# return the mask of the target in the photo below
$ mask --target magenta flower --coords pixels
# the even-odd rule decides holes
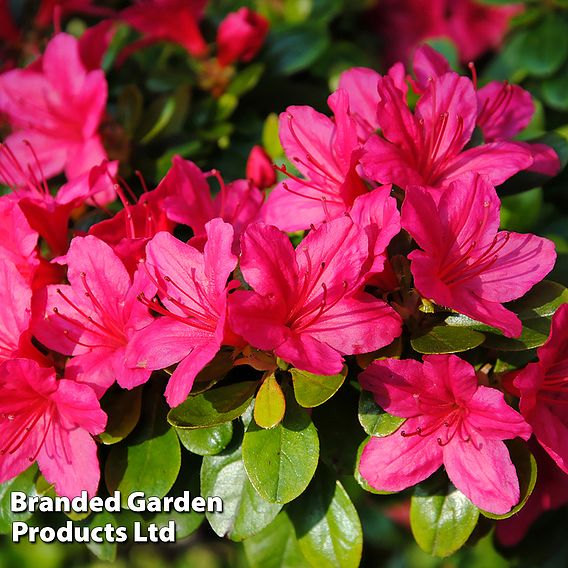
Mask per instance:
[[[349,209],[356,197],[369,191],[356,169],[360,146],[356,123],[349,113],[349,96],[345,90],[339,89],[328,98],[328,103],[334,114],[334,120],[307,106],[292,106],[279,116],[280,141],[288,157],[305,177],[301,178],[288,172],[289,179],[278,184],[271,193],[264,209],[264,221],[286,231],[306,230],[311,224],[318,225],[323,221],[335,219]]]
[[[17,199],[10,195],[0,197],[0,218],[2,222],[0,226],[0,263],[9,262],[14,264],[20,273],[28,283],[32,281],[35,272],[39,264],[37,249],[38,233],[31,228],[19,206]]]
[[[245,7],[227,15],[220,24],[217,33],[216,41],[218,50],[217,59],[222,66],[230,65],[238,61],[247,62],[252,60],[260,50],[268,34],[269,22],[265,17]]]
[[[270,157],[261,145],[255,145],[249,154],[246,166],[246,177],[252,182],[254,186],[261,190],[271,187],[277,182],[276,173]]]
[[[164,205],[168,218],[178,223],[186,224],[195,232],[190,244],[202,250],[207,237],[206,232],[206,224],[213,219],[220,218],[233,226],[235,238],[235,252],[238,252],[238,239],[246,227],[258,217],[264,198],[263,193],[248,180],[239,180],[226,184],[216,169],[208,174],[217,178],[221,191],[213,198],[205,175],[192,161],[183,160],[180,156],[174,156],[172,166],[158,187],[167,194]]]
[[[14,359],[0,364],[0,468],[0,484],[8,481],[27,469],[36,460],[45,479],[54,486],[57,494],[71,498],[78,496],[85,489],[91,497],[97,493],[100,475],[96,444],[91,435],[102,432],[106,424],[106,418],[92,389],[86,385],[66,379],[57,380],[53,369],[40,367],[37,362],[27,359]]]
[[[530,437],[531,430],[521,415],[507,405],[501,392],[484,386],[478,386],[475,370],[470,364],[453,355],[432,355],[424,357],[423,365],[417,361],[388,359],[373,362],[359,377],[362,387],[372,392],[377,403],[387,412],[407,419],[395,433],[382,438],[372,437],[363,450],[360,462],[360,473],[374,489],[385,491],[399,491],[423,481],[443,465],[452,483],[478,507],[494,514],[504,514],[519,502],[520,492],[516,471],[503,440],[521,437],[526,440]]]
[[[9,198],[17,201],[30,226],[44,238],[50,247],[53,254],[63,254],[68,248],[68,226],[72,211],[85,203],[95,205],[103,206],[114,200],[116,195],[113,179],[118,167],[118,162],[105,162],[99,166],[95,166],[85,173],[66,183],[53,195],[41,173],[37,176],[33,171],[33,165],[37,165],[35,149],[30,146],[27,147],[28,155],[32,157],[31,164],[27,161],[20,161],[8,146],[3,146],[0,150],[0,177],[14,189]]]
[[[521,297],[553,268],[556,257],[553,242],[535,235],[498,231],[500,203],[494,188],[487,179],[476,174],[466,174],[459,180],[452,182],[437,204],[426,188],[414,187],[407,194],[402,209],[402,225],[411,235],[421,249],[410,252],[411,268],[416,288],[423,296],[442,306],[448,307],[479,321],[499,329],[508,337],[520,336],[522,329],[521,322],[515,314],[500,305]]]
[[[219,219],[215,219],[206,224],[207,241],[203,253],[167,233],[158,233],[147,245],[147,268],[155,282],[161,304],[150,300],[152,295],[141,295],[140,300],[162,316],[145,328],[137,332],[127,350],[127,363],[133,368],[146,371],[164,369],[179,362],[171,377],[165,392],[168,403],[173,407],[182,403],[190,392],[196,375],[215,356],[224,340],[225,330],[227,293],[235,285],[234,281],[227,286],[227,280],[237,264],[237,258],[232,254],[233,228]]]
[[[35,22],[38,27],[48,27],[53,24],[56,14],[54,13],[58,10],[57,17],[62,18],[74,13],[79,13],[94,16],[109,16],[113,13],[111,9],[93,5],[95,0],[41,0],[38,10],[35,17]]]
[[[461,61],[466,62],[477,58],[487,51],[499,47],[508,29],[511,17],[519,12],[519,6],[488,6],[474,0],[381,0],[376,10],[376,25],[384,41],[387,63],[398,61],[407,62],[416,47],[425,40],[443,37],[451,39],[457,46]]]
[[[131,278],[124,265],[108,245],[93,236],[74,238],[64,259],[68,266],[68,279],[71,285],[52,285],[34,295],[34,335],[46,346],[62,354],[74,356],[67,368],[81,382],[89,384],[100,396],[116,381],[124,388],[132,388],[147,381],[151,373],[146,369],[131,369],[125,365],[126,348],[136,331],[150,324],[153,320],[146,307],[137,300],[140,293],[152,297],[156,290],[143,267]]]
[[[506,82],[494,81],[477,90],[477,80],[475,68],[470,64],[473,75],[473,84],[477,94],[477,113],[476,124],[481,129],[485,142],[508,141],[530,152],[534,162],[528,167],[528,171],[533,171],[550,176],[555,175],[560,170],[560,161],[558,156],[552,148],[544,144],[513,141],[513,137],[522,131],[529,123],[535,111],[535,107],[531,94],[520,87]],[[428,89],[430,83],[451,70],[449,64],[445,58],[428,45],[424,45],[417,50],[414,56],[413,64],[416,80],[412,82],[418,93]]]
[[[131,275],[135,273],[141,260],[146,259],[145,250],[147,242],[156,234],[161,231],[172,232],[176,224],[167,218],[164,208],[164,201],[167,195],[165,186],[144,193],[135,204],[129,204],[121,189],[117,186],[124,208],[111,218],[92,225],[88,232],[111,246],[116,255],[120,258]]]
[[[21,350],[31,346],[31,335],[29,331],[31,316],[31,305],[32,291],[30,285],[19,272],[17,266],[6,259],[0,259],[0,291],[2,298],[0,304],[0,363],[19,355]]]
[[[300,369],[320,374],[333,374],[341,372],[344,355],[371,352],[390,343],[401,333],[401,321],[398,315],[384,302],[364,292],[361,272],[369,254],[368,241],[364,231],[357,228],[348,218],[341,218],[324,224],[309,234],[295,250],[286,235],[275,227],[261,224],[250,225],[241,241],[242,253],[240,267],[245,279],[255,291],[238,291],[230,296],[229,316],[232,329],[256,348],[270,351]]]
[[[194,56],[204,55],[207,51],[207,46],[199,28],[198,23],[202,16],[207,0],[136,0],[133,4],[120,12],[120,18],[142,34],[144,38],[126,48],[125,52],[131,53],[140,47],[161,41],[167,41],[179,44],[186,49],[188,53]]]
[[[486,175],[494,185],[498,185],[519,171],[528,167],[534,162],[530,152],[517,144],[504,141],[492,142],[465,150],[465,146],[471,139],[477,118],[477,100],[472,81],[453,72],[448,72],[429,83],[419,100],[414,115],[409,109],[405,95],[389,76],[379,78],[378,89],[380,100],[377,109],[378,121],[382,129],[382,136],[372,136],[365,145],[361,162],[365,175],[372,180],[382,183],[392,183],[405,189],[412,185],[421,185],[441,189],[467,172],[475,172]]]
[[[531,363],[516,375],[513,383],[520,393],[520,411],[531,426],[538,441],[562,470],[568,474],[568,417],[566,411],[568,404],[568,304],[563,304],[554,315],[549,338],[545,344],[537,350],[539,360],[535,363]]]
[[[5,114],[13,131],[5,141],[21,163],[25,163],[28,150],[24,141],[32,145],[36,153],[40,171],[34,166],[34,173],[39,180],[44,174],[47,179],[63,171],[69,179],[75,178],[107,158],[98,130],[105,108],[107,97],[107,83],[102,70],[86,71],[80,57],[78,40],[69,34],[59,33],[49,42],[41,60],[24,69],[15,69],[0,76],[0,111]],[[2,182],[7,181],[2,174]]]

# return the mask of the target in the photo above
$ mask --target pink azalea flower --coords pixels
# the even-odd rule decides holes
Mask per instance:
[[[227,294],[236,282],[226,283],[237,262],[237,258],[232,254],[233,228],[219,219],[215,219],[206,224],[207,241],[203,253],[165,232],[159,233],[147,244],[147,270],[155,275],[155,280],[161,305],[156,301],[150,301],[151,295],[141,296],[141,300],[161,316],[135,335],[127,350],[127,362],[131,367],[141,370],[158,370],[179,363],[171,377],[165,392],[168,403],[172,407],[181,404],[190,392],[196,375],[215,356],[224,340]]]
[[[495,533],[498,541],[505,546],[516,546],[525,536],[533,523],[545,512],[557,509],[568,504],[568,475],[562,471],[540,446],[531,439],[529,446],[536,459],[538,475],[535,487],[528,500],[521,510],[509,518],[497,523]]]
[[[96,205],[105,205],[114,200],[116,194],[112,176],[117,172],[118,162],[106,162],[66,183],[53,195],[41,174],[37,177],[32,165],[37,165],[34,161],[25,168],[9,147],[5,145],[0,150],[0,176],[12,186],[14,192],[8,197],[17,201],[30,226],[44,238],[50,247],[53,254],[62,254],[67,250],[68,240],[68,226],[71,212],[85,203]],[[35,149],[28,145],[27,152],[36,158]]]
[[[207,223],[215,218],[220,218],[233,226],[235,238],[235,252],[238,252],[238,239],[246,227],[257,218],[264,199],[263,193],[248,180],[239,180],[226,184],[215,169],[207,176],[193,163],[175,155],[173,165],[158,187],[167,193],[164,203],[165,210],[169,219],[178,223],[186,224],[195,232],[190,244],[202,250],[207,237],[205,228]],[[206,177],[215,176],[219,183],[221,191],[213,198]]]
[[[286,231],[306,230],[311,224],[318,225],[324,221],[337,218],[349,209],[356,197],[369,191],[356,169],[360,148],[356,123],[349,112],[349,96],[346,90],[340,89],[328,97],[328,103],[334,114],[334,120],[307,106],[292,106],[280,115],[279,126],[280,140],[288,157],[305,177],[301,178],[286,172],[289,179],[277,185],[270,194],[263,212],[263,221]]]
[[[459,180],[452,182],[437,204],[426,188],[416,187],[407,193],[402,209],[402,225],[411,235],[421,249],[410,252],[411,269],[416,287],[421,294],[442,306],[448,307],[479,321],[499,329],[508,337],[520,336],[523,326],[516,315],[500,305],[521,297],[553,268],[556,257],[553,242],[533,235],[498,231],[500,203],[495,190],[486,178],[475,174],[466,174]]]
[[[520,411],[531,426],[538,441],[562,470],[568,474],[568,417],[566,412],[568,401],[568,304],[563,304],[554,315],[549,338],[545,344],[537,350],[539,361],[530,364],[516,375],[513,383],[520,393]]]
[[[238,10],[227,15],[218,27],[216,40],[218,52],[217,59],[222,66],[230,65],[238,61],[247,62],[252,60],[260,50],[268,33],[269,23],[266,18],[246,7],[242,7]]]
[[[130,53],[139,48],[149,44],[161,41],[167,41],[179,44],[186,49],[188,53],[194,56],[204,55],[207,51],[207,46],[199,28],[198,23],[202,16],[207,0],[135,0],[134,4],[121,11],[120,15],[121,19],[143,34],[143,39],[128,47],[126,51]]]
[[[257,224],[249,226],[242,239],[241,272],[254,291],[238,291],[231,295],[229,313],[231,327],[255,348],[272,351],[278,356],[300,369],[320,374],[334,374],[342,371],[343,355],[371,352],[390,343],[401,333],[401,321],[398,315],[384,302],[364,292],[361,271],[369,256],[368,241],[364,231],[359,229],[348,218],[341,218],[324,224],[309,233],[295,251],[285,233],[272,226]]]
[[[13,131],[5,141],[20,162],[24,164],[28,151],[24,140],[32,145],[36,153],[41,173],[48,178],[64,171],[69,179],[76,177],[107,159],[98,130],[105,108],[107,96],[107,84],[102,70],[86,71],[80,57],[78,40],[68,34],[59,33],[50,41],[40,62],[25,69],[15,69],[0,75],[0,111],[5,114]],[[34,168],[37,178],[41,174]]]
[[[68,366],[80,382],[88,383],[101,396],[116,380],[122,388],[132,388],[147,381],[151,373],[146,369],[131,369],[125,365],[126,348],[136,331],[151,323],[153,319],[144,305],[138,301],[138,296],[143,293],[150,297],[156,292],[143,267],[131,278],[124,265],[108,245],[93,236],[74,238],[64,259],[68,266],[68,279],[71,285],[53,285],[34,295],[34,334],[44,345],[57,352],[74,357]]]
[[[517,474],[503,440],[521,437],[526,440],[530,437],[531,430],[520,414],[507,405],[501,392],[478,384],[474,367],[454,355],[431,355],[424,357],[424,364],[411,360],[387,359],[373,362],[359,377],[362,387],[372,392],[377,403],[387,412],[407,419],[395,433],[382,438],[372,437],[363,450],[360,463],[360,473],[374,489],[385,491],[399,491],[423,481],[443,465],[452,483],[477,506],[484,510],[497,514],[505,514],[518,503],[520,496]]]
[[[100,475],[96,444],[91,435],[102,432],[106,424],[106,415],[101,409],[95,394],[90,387],[67,379],[57,380],[53,369],[40,367],[37,362],[27,359],[14,359],[0,364],[0,420],[2,424],[0,431],[0,484],[20,475],[36,460],[45,479],[54,486],[57,494],[71,498],[78,496],[85,489],[91,497],[97,493]]]
[[[475,67],[470,65],[473,75],[473,84],[476,89],[478,105],[476,123],[482,132],[485,142],[509,141],[529,151],[533,158],[533,164],[527,169],[550,176],[555,175],[560,169],[559,157],[554,150],[545,144],[520,142],[514,141],[513,137],[522,131],[529,123],[535,111],[535,107],[530,93],[518,86],[505,82],[494,81],[477,90],[477,80]],[[425,45],[419,48],[414,55],[413,65],[416,79],[413,83],[418,93],[427,90],[430,83],[450,71],[450,65],[444,57],[429,46]]]
[[[377,109],[378,121],[382,129],[382,136],[372,136],[365,145],[361,162],[366,177],[381,183],[392,183],[404,188],[413,185],[422,185],[440,189],[467,172],[476,172],[486,175],[494,185],[498,185],[519,171],[530,166],[534,162],[530,152],[516,144],[505,141],[492,142],[465,150],[465,146],[471,139],[477,118],[477,100],[475,90],[470,80],[455,73],[448,72],[429,83],[417,104],[414,114],[409,109],[405,95],[388,76],[379,78],[378,89],[380,100]]]
[[[338,88],[347,92],[349,101],[349,114],[355,123],[359,142],[363,145],[371,135],[375,133],[380,127],[377,114],[377,108],[380,98],[377,86],[381,75],[372,69],[361,67],[354,67],[340,74]],[[387,74],[401,92],[406,93],[408,89],[404,66],[401,62],[394,64],[389,70]]]
[[[0,304],[0,363],[17,356],[22,349],[26,350],[31,344],[31,335],[29,331],[31,316],[31,305],[32,291],[30,285],[19,272],[17,266],[6,259],[0,259],[0,292],[2,296]]]
[[[164,200],[167,194],[163,185],[156,189],[144,193],[135,204],[129,204],[119,187],[118,191],[125,207],[111,218],[92,225],[88,232],[111,246],[115,253],[122,261],[131,275],[137,270],[140,261],[146,258],[145,251],[147,242],[156,234],[161,231],[172,232],[176,224],[167,218],[164,208]]]
[[[19,206],[17,199],[10,195],[0,197],[0,218],[2,222],[0,226],[0,263],[12,262],[27,282],[31,282],[39,263],[37,249],[38,233],[31,228]]]
[[[251,180],[254,186],[261,190],[271,187],[275,184],[277,180],[275,170],[273,166],[271,158],[261,146],[256,145],[251,149],[246,166],[246,175],[247,179]]]
[[[499,47],[508,29],[511,17],[520,11],[519,6],[487,6],[473,0],[382,0],[375,11],[376,25],[384,41],[385,57],[388,64],[397,61],[406,62],[416,47],[425,40],[433,38],[449,38],[456,44],[461,61],[467,62],[477,58],[487,51]]]

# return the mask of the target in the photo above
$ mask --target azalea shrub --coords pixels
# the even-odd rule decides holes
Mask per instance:
[[[441,1],[315,2],[142,0],[123,2],[45,0],[38,2],[1,2],[0,156],[0,532],[9,534],[16,519],[38,526],[62,526],[66,515],[10,512],[10,493],[73,497],[143,492],[148,496],[220,496],[223,513],[69,513],[70,520],[82,527],[176,522],[177,548],[166,553],[182,561],[195,547],[235,541],[218,554],[227,565],[346,568],[392,561],[423,566],[416,550],[476,566],[568,560],[562,529],[568,501],[568,212],[564,195],[568,154],[568,5],[564,2]],[[130,545],[88,543],[86,549],[102,561],[126,559]],[[73,546],[67,564],[88,556]],[[22,553],[11,544],[12,563]]]

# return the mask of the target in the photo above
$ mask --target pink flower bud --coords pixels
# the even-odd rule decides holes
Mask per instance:
[[[269,24],[266,18],[244,6],[237,11],[229,14],[221,23],[217,32],[218,60],[221,65],[226,66],[238,61],[248,62],[254,58],[262,46],[268,32]]]
[[[252,149],[249,155],[246,167],[246,177],[252,181],[254,185],[260,189],[265,189],[270,187],[276,183],[276,174],[270,158],[266,152],[261,146],[255,145]]]

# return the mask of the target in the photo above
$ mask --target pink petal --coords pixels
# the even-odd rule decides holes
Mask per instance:
[[[274,349],[275,354],[298,369],[317,374],[324,375],[332,375],[341,372],[343,365],[343,359],[338,351],[324,343],[316,339],[307,333],[290,334],[281,345]]]
[[[219,350],[220,345],[211,340],[210,342],[197,346],[182,360],[173,373],[166,388],[165,395],[168,403],[171,407],[175,407],[185,401],[190,392],[195,378],[200,371],[212,360]]]
[[[286,299],[291,293],[298,278],[298,268],[295,258],[295,251],[287,235],[273,226],[259,224],[255,224],[248,227],[241,241],[241,270],[248,284],[252,286],[256,292],[264,296],[272,294],[281,299]]]
[[[408,419],[396,433],[380,438],[372,437],[365,447],[361,456],[359,472],[374,489],[381,491],[399,491],[412,486],[424,480],[434,473],[442,464],[442,450],[434,435],[423,437],[418,435],[402,436],[401,431],[412,432],[418,427],[427,428],[428,423],[422,419]]]
[[[504,514],[510,511],[519,501],[520,495],[519,484],[516,471],[505,444],[499,441],[483,439],[479,450],[475,448],[471,442],[466,443],[456,437],[453,441],[443,448],[443,460],[448,476],[457,488],[477,506],[486,511],[496,514]]]

